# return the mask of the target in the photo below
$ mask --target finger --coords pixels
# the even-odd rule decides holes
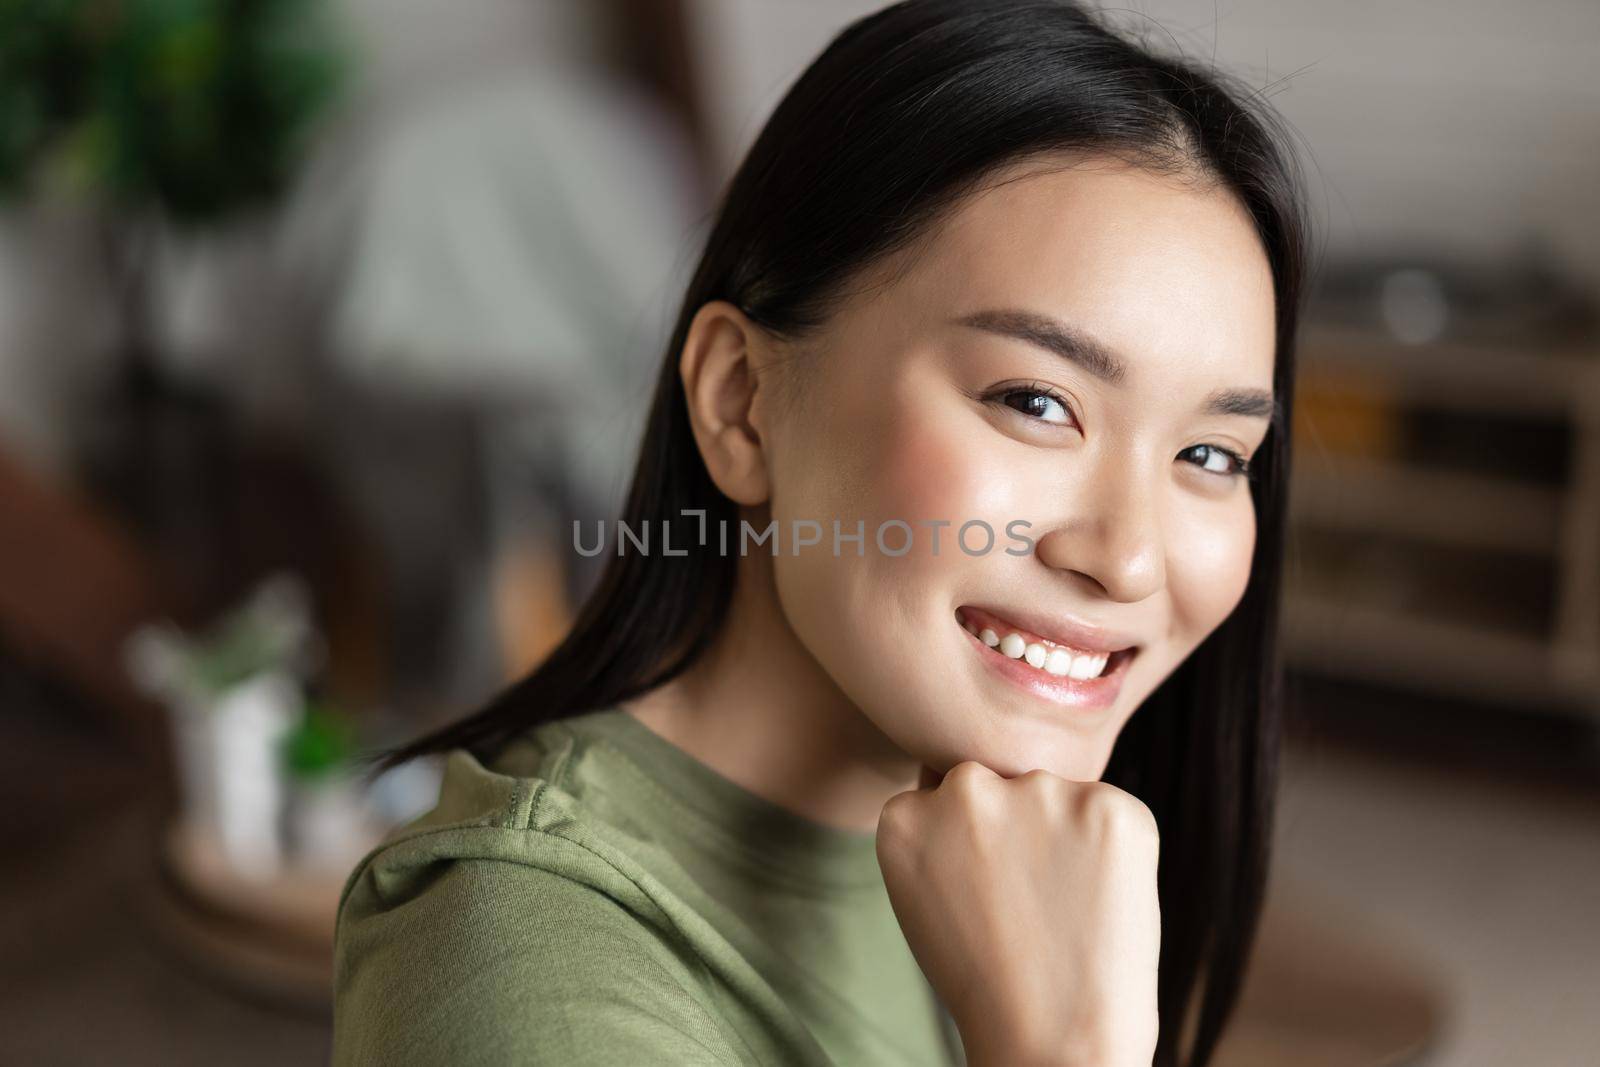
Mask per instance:
[[[917,789],[924,789],[937,788],[942,781],[943,774],[926,765],[923,765]]]

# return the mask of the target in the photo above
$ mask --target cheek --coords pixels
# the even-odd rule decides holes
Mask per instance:
[[[898,518],[910,522],[933,518],[961,521],[973,494],[982,484],[981,472],[959,440],[952,435],[938,433],[937,428],[910,418],[901,418],[889,427],[882,441],[871,505],[881,519]]]
[[[952,550],[957,529],[967,520],[982,519],[994,528],[998,537],[1004,537],[1004,522],[1021,514],[1018,508],[1024,488],[1016,470],[1003,464],[999,450],[984,447],[985,436],[962,426],[959,418],[906,418],[897,420],[881,440],[870,507],[881,521],[895,517],[915,525],[920,520],[947,520],[951,525],[940,530],[941,557]],[[918,528],[917,551],[931,547],[932,529]],[[983,540],[980,531],[971,534],[974,547]]]
[[[1168,579],[1175,613],[1185,637],[1196,641],[1224,622],[1242,597],[1249,580],[1256,533],[1254,508],[1247,497],[1242,506],[1223,516],[1197,513],[1179,525],[1169,548]]]
[[[933,695],[916,691],[931,676],[923,655],[930,642],[962,636],[948,613],[961,577],[983,561],[960,552],[955,539],[958,526],[969,518],[983,518],[996,528],[996,544],[1004,546],[1004,523],[994,523],[987,510],[1001,506],[1014,481],[987,467],[991,460],[974,448],[957,413],[898,403],[879,403],[875,422],[859,425],[846,441],[817,456],[807,478],[803,514],[798,494],[793,508],[773,516],[786,523],[789,517],[813,518],[824,526],[824,544],[775,560],[776,580],[784,611],[803,642],[834,681],[876,721],[909,698],[919,708]],[[844,533],[853,534],[861,521],[864,546],[843,542],[837,556],[832,553],[832,522],[837,517]],[[950,523],[939,529],[939,555],[933,555],[931,519]],[[879,529],[887,552],[877,547]],[[968,543],[983,541],[975,531]]]
[[[825,529],[823,551],[809,550],[798,559],[787,561],[796,589],[807,589],[807,597],[832,599],[835,611],[847,613],[857,604],[881,626],[899,610],[908,626],[925,615],[932,600],[948,596],[949,576],[967,559],[955,545],[956,529],[970,517],[984,517],[985,496],[1006,482],[985,470],[969,446],[937,419],[907,414],[889,417],[880,414],[876,423],[849,436],[849,445],[816,458],[806,502],[814,507],[802,517],[817,519]],[[839,556],[832,555],[832,522],[836,517],[844,534],[863,533],[860,555],[854,542],[841,543]],[[938,529],[939,555],[933,555],[934,519],[951,524]],[[849,626],[853,620],[835,616],[834,625]],[[878,548],[880,530],[885,551]]]

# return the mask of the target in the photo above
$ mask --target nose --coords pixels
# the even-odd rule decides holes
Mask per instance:
[[[1159,591],[1166,582],[1164,534],[1161,511],[1161,482],[1138,462],[1106,460],[1084,473],[1065,506],[1065,517],[1035,539],[1035,553],[1047,566],[1076,575],[1100,595],[1117,602],[1139,602]]]

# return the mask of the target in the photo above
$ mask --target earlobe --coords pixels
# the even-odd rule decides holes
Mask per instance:
[[[679,366],[692,430],[709,475],[720,490],[737,503],[753,506],[765,502],[769,494],[764,441],[756,425],[757,377],[753,366],[752,346],[759,344],[756,326],[729,301],[710,301],[697,311],[687,332]]]

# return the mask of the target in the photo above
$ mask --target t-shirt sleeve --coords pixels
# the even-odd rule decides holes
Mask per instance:
[[[690,962],[679,955],[663,936],[601,891],[553,872],[509,860],[471,859],[447,861],[420,873],[422,882],[397,894],[374,889],[371,872],[358,877],[342,910],[336,955],[333,1063],[338,1067],[372,1064],[506,1064],[584,1067],[618,1064],[740,1065],[748,1061],[739,1042],[717,1018],[714,1001]]]

